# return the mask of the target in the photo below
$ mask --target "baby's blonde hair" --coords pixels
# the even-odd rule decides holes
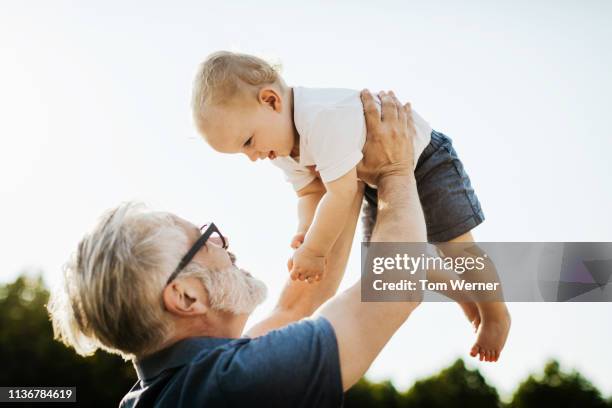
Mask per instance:
[[[279,73],[280,66],[271,64],[258,57],[246,54],[223,51],[219,51],[209,55],[204,62],[200,64],[195,78],[192,97],[192,106],[194,118],[198,124],[202,120],[206,107],[228,105],[236,101],[240,98],[244,100],[251,98],[256,101],[258,90],[265,85],[277,85],[283,92],[286,86]]]

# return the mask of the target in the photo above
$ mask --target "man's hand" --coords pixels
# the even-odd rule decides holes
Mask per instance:
[[[397,174],[409,174],[413,172],[414,165],[413,140],[416,134],[409,103],[403,106],[395,96],[393,92],[382,92],[378,94],[381,101],[381,114],[377,109],[375,100],[368,90],[362,90],[361,97],[364,109],[367,131],[366,141],[363,151],[364,158],[357,168],[359,177],[370,185],[378,185],[381,177]]]

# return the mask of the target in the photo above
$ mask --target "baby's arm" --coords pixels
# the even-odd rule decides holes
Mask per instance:
[[[298,198],[298,226],[296,234],[293,238],[291,244],[292,249],[296,249],[304,242],[305,236],[314,218],[318,204],[326,191],[325,186],[319,178],[316,178],[306,186],[297,192]]]
[[[358,191],[358,182],[356,168],[352,169],[340,178],[325,184],[326,192],[321,201],[313,223],[306,235],[305,241],[295,252],[290,265],[292,279],[296,279],[312,281],[310,278],[320,277],[324,271],[325,259],[343,229],[346,222],[351,204]]]
[[[356,226],[359,216],[363,194],[363,186],[361,186],[351,205],[344,228],[329,254],[326,266],[325,279],[310,285],[306,283],[289,279],[282,292],[279,300],[272,312],[268,317],[251,328],[248,332],[248,336],[255,337],[265,334],[271,330],[277,329],[301,319],[312,315],[321,305],[335,294],[345,271],[355,233]]]

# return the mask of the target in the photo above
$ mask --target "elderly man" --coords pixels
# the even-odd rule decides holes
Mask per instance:
[[[417,292],[404,303],[362,303],[359,282],[324,305],[315,318],[300,321],[253,338],[241,336],[248,316],[265,297],[265,285],[235,265],[235,257],[227,249],[228,240],[213,223],[202,229],[174,215],[149,211],[127,203],[106,214],[94,230],[81,241],[74,259],[66,270],[64,286],[54,293],[49,307],[57,337],[84,355],[101,348],[133,360],[139,380],[121,402],[121,406],[189,406],[340,407],[344,392],[361,377],[389,339],[419,304],[422,294]],[[368,130],[365,159],[359,176],[379,186],[379,214],[372,241],[426,242],[426,230],[412,169],[412,138],[414,133],[409,106],[403,107],[392,93],[382,94],[382,119],[370,94],[365,91],[362,95]]]

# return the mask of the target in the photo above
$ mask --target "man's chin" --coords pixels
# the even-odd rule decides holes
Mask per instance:
[[[267,287],[265,283],[248,272],[243,270],[249,282],[250,294],[255,300],[255,307],[264,302],[267,296]]]
[[[205,285],[210,295],[211,306],[215,309],[226,311],[238,315],[251,313],[255,308],[265,300],[267,293],[267,288],[263,281],[256,278],[248,272],[234,265],[225,269],[216,271],[211,271],[208,276],[208,284]]]

